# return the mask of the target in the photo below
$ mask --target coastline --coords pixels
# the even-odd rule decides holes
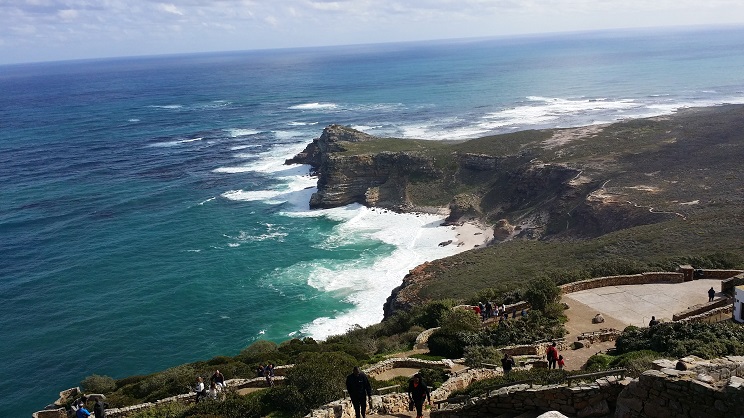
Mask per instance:
[[[452,244],[462,248],[466,251],[487,246],[492,240],[494,236],[493,229],[482,222],[477,220],[470,220],[462,222],[458,225],[451,226],[451,229],[456,232],[456,239],[457,241]]]

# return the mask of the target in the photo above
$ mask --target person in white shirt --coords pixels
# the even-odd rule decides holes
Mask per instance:
[[[195,402],[198,403],[200,399],[206,396],[205,388],[202,377],[198,377],[196,386],[195,390],[196,394],[196,398]]]

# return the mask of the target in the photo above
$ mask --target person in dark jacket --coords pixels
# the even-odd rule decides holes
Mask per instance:
[[[428,400],[429,405],[431,405],[431,400],[429,390],[425,382],[418,372],[409,382],[408,392],[409,398],[414,404],[417,414],[416,418],[423,418],[423,404],[425,400]]]
[[[105,410],[110,406],[106,403],[105,403],[101,397],[98,397],[94,406],[94,414],[96,418],[106,418],[106,414]]]
[[[501,362],[504,374],[508,374],[512,369],[515,365],[515,361],[512,357],[505,353],[503,359],[502,357]]]
[[[367,377],[358,367],[354,366],[352,374],[348,375],[346,381],[346,387],[354,407],[356,418],[365,417],[367,406],[367,398],[371,406],[372,397],[371,386]]]
[[[708,291],[709,300],[708,301],[710,302],[714,301],[715,295],[715,290],[712,286]]]

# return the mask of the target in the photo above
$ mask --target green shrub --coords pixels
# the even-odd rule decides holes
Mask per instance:
[[[185,416],[184,414],[189,408],[189,406],[179,403],[166,403],[154,407],[131,415],[129,418],[181,418]]]
[[[451,309],[443,314],[441,320],[441,330],[448,331],[454,332],[459,331],[479,331],[481,328],[481,320],[474,311],[466,309]]]
[[[664,323],[648,328],[627,327],[616,342],[616,350],[621,354],[633,351],[649,350],[673,357],[682,357],[693,354],[706,359],[728,355],[744,355],[744,328],[729,322],[723,322],[714,324],[683,322],[673,322],[671,323]]]
[[[566,331],[562,323],[562,318],[548,318],[539,311],[530,311],[528,317],[523,319],[507,320],[502,324],[495,327],[486,329],[480,332],[481,345],[492,345],[497,347],[501,347],[511,345],[530,344],[536,341],[547,340],[563,337]]]
[[[528,302],[533,310],[537,310],[544,311],[547,306],[558,301],[560,294],[560,288],[555,283],[555,282],[546,276],[539,276],[529,282],[524,293],[525,300]]]
[[[615,357],[605,354],[597,353],[599,354],[592,355],[587,361],[583,367],[584,370],[591,372],[606,370],[610,368],[610,364],[614,359]]]
[[[468,395],[469,396],[480,396],[497,387],[506,383],[527,380],[532,380],[534,384],[544,385],[564,383],[566,376],[573,374],[578,374],[584,372],[568,372],[563,370],[534,368],[529,370],[515,370],[505,375],[473,382],[465,389],[455,391],[450,396]]]
[[[492,346],[471,345],[464,349],[464,354],[465,364],[470,367],[482,367],[482,363],[499,364],[503,355],[501,351]]]
[[[263,405],[259,396],[242,396],[232,393],[228,393],[224,401],[207,401],[196,404],[183,413],[182,417],[205,418],[209,417],[222,418],[258,418],[263,416],[262,411]]]
[[[112,378],[108,376],[104,376],[93,374],[94,375],[87,376],[80,384],[84,392],[90,393],[94,393],[107,394],[114,391],[116,388],[116,381]]]
[[[311,409],[340,398],[345,388],[345,378],[351,373],[352,369],[359,362],[353,357],[345,353],[332,352],[328,353],[305,353],[297,359],[295,366],[288,371],[286,377],[286,385],[296,388],[301,397],[301,404],[297,406],[299,410],[307,411]]]
[[[642,350],[644,351],[631,352],[620,355],[614,358],[609,364],[609,368],[624,368],[628,370],[628,375],[635,377],[639,376],[644,372],[653,368],[653,361],[665,357],[659,353],[649,350]]]
[[[430,354],[452,359],[461,358],[464,353],[464,348],[465,344],[461,341],[456,332],[443,330],[441,329],[434,332],[430,337],[427,344],[430,352]]]
[[[433,355],[429,353],[430,354],[413,354],[408,357],[424,360],[433,361],[439,361],[446,358],[446,357],[441,356],[437,355]]]
[[[422,368],[419,372],[424,381],[428,386],[432,386],[435,388],[441,387],[439,386],[448,379],[448,373],[444,369],[436,368]]]
[[[443,316],[452,310],[452,308],[456,304],[451,300],[438,300],[436,301],[430,302],[419,308],[415,309],[413,321],[416,325],[420,326],[426,329],[434,328],[440,326]]]

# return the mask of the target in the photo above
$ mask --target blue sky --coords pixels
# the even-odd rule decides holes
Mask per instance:
[[[504,36],[518,34],[646,27],[704,25],[744,25],[744,1],[738,0],[268,0],[0,0],[0,64],[23,62],[105,57],[350,44],[407,41],[452,38]]]

